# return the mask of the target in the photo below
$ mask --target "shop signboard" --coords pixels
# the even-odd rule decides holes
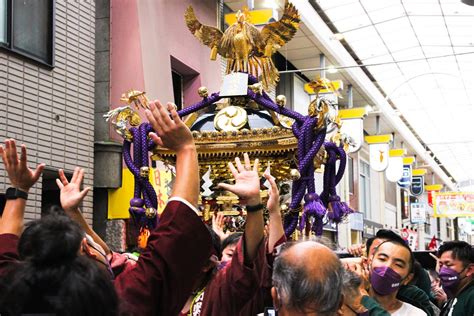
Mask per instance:
[[[366,136],[365,140],[369,145],[369,158],[370,166],[373,170],[381,172],[387,169],[388,165],[389,151],[389,145],[393,138],[394,137],[390,134],[385,135]]]
[[[426,169],[416,169],[412,170],[412,179],[410,189],[411,194],[414,196],[419,196],[423,194],[424,192],[424,174],[426,173]]]
[[[433,194],[436,192],[440,192],[443,187],[443,185],[441,184],[434,184],[430,185],[426,185],[425,187],[425,191],[429,193],[427,194],[428,200],[428,205],[431,207],[433,207]]]
[[[387,169],[385,170],[385,174],[388,181],[392,182],[396,182],[400,180],[403,176],[404,169],[403,168],[404,166],[403,161],[403,157],[406,153],[406,149],[391,149],[389,152],[389,160]]]
[[[474,192],[435,192],[433,195],[433,205],[434,217],[474,217]]]
[[[421,224],[426,222],[426,207],[425,203],[411,203],[410,212],[410,220],[412,224]]]
[[[374,237],[378,230],[382,229],[383,227],[383,225],[366,219],[364,219],[364,227],[363,234],[364,238],[367,238]]]
[[[354,212],[354,213],[349,214],[349,218],[350,228],[352,230],[360,231],[364,231],[364,218],[363,213],[358,212]]]
[[[410,187],[412,179],[412,165],[414,161],[414,157],[407,157],[403,158],[403,173],[402,178],[396,183],[402,188],[407,189]]]

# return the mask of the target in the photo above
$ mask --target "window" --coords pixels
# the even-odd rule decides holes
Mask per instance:
[[[29,58],[46,65],[53,66],[54,58],[53,54],[54,38],[54,0],[0,0],[0,46],[21,55]]]
[[[172,82],[173,86],[174,102],[178,109],[178,110],[182,109],[183,101],[183,76],[177,72],[173,70],[172,71]]]
[[[174,97],[174,101],[178,109],[179,110],[185,107],[185,105],[189,105],[202,100],[197,95],[196,91],[199,86],[201,86],[200,81],[201,79],[198,72],[187,65],[183,62],[170,55],[172,82]]]
[[[372,219],[371,206],[370,180],[370,168],[369,164],[361,160],[360,163],[360,187],[359,191],[360,193],[359,198],[359,202],[360,208],[364,213],[366,219]]]

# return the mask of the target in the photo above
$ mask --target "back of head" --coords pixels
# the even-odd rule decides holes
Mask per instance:
[[[25,313],[48,313],[74,315],[116,315],[118,308],[118,302],[114,287],[110,279],[97,265],[94,261],[84,255],[80,255],[80,246],[84,235],[79,226],[63,215],[51,215],[29,223],[20,239],[18,247],[19,253],[22,260],[15,272],[9,276],[4,290],[0,295],[0,305],[8,315],[17,315]]]
[[[273,275],[273,280],[274,288],[278,297],[279,305],[275,308],[281,308],[290,311],[302,313],[315,312],[322,316],[329,315],[334,315],[340,307],[342,300],[343,269],[340,261],[334,253],[327,247],[313,241],[306,241],[292,244],[284,249],[276,259],[274,264]]]
[[[441,257],[442,254],[447,251],[452,251],[452,255],[453,259],[456,259],[462,262],[464,266],[474,263],[474,250],[473,246],[463,241],[459,241],[449,241],[444,243],[439,247],[438,252],[438,257]]]

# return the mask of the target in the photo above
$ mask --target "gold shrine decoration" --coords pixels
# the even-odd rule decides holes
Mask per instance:
[[[211,60],[215,60],[218,54],[227,59],[227,64],[226,73],[237,72],[246,72],[258,78],[262,75],[262,81],[265,88],[275,85],[279,79],[279,74],[271,58],[275,51],[285,45],[288,41],[292,39],[299,27],[300,17],[295,7],[287,1],[281,20],[265,25],[261,31],[249,22],[249,14],[247,10],[237,12],[236,17],[236,22],[227,28],[224,33],[214,27],[201,24],[196,17],[192,6],[188,7],[185,13],[185,19],[187,27],[196,38],[203,44],[211,48]]]

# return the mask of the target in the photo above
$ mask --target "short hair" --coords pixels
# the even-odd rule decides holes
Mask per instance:
[[[386,240],[395,241],[400,244],[406,244],[406,242],[400,235],[395,232],[391,230],[385,229],[382,229],[378,230],[375,236],[370,238],[366,241],[366,249],[367,255],[369,255],[369,251],[371,246],[375,240],[376,239],[381,239]]]
[[[19,241],[18,248],[21,260],[13,272],[7,276],[0,297],[0,312],[9,315],[17,315],[27,313],[50,313],[62,315],[118,315],[118,298],[110,278],[93,260],[78,254],[84,234],[79,226],[65,215],[51,215],[28,223]]]
[[[295,242],[282,249],[279,256],[275,259],[272,278],[273,283],[284,306],[294,311],[304,312],[309,309],[313,309],[317,310],[318,314],[323,316],[332,315],[339,309],[342,298],[342,289],[343,279],[342,275],[344,270],[340,261],[333,267],[325,267],[325,273],[323,278],[316,278],[310,275],[304,265],[295,265],[290,263],[284,254],[299,242]]]
[[[353,272],[348,270],[344,269],[342,276],[343,276],[343,285],[342,292],[344,295],[344,299],[351,299],[349,300],[356,298],[359,294],[359,288],[362,283],[362,281],[360,277]]]
[[[414,269],[415,261],[413,253],[411,249],[401,237],[399,238],[401,239],[388,239],[383,242],[375,248],[374,256],[376,254],[378,250],[382,245],[386,243],[390,243],[395,244],[401,246],[409,251],[409,263],[408,261],[409,267],[409,273],[412,273]]]
[[[222,241],[221,250],[222,251],[228,246],[236,245],[239,241],[241,238],[243,234],[242,232],[237,232],[233,233],[228,236]]]
[[[439,247],[438,252],[438,257],[441,257],[442,254],[447,251],[452,251],[452,258],[462,261],[464,266],[474,263],[474,248],[469,244],[467,242],[455,240],[456,241],[449,241],[444,243]]]

